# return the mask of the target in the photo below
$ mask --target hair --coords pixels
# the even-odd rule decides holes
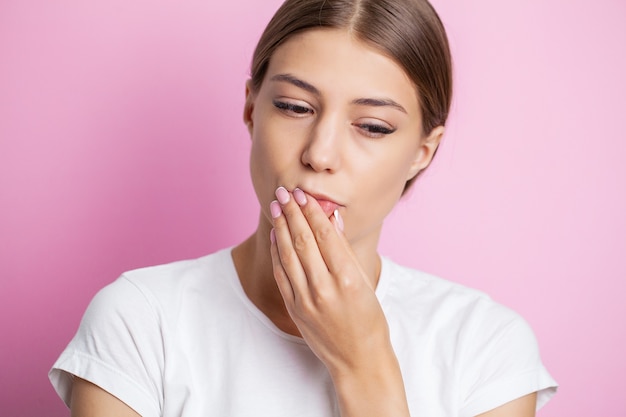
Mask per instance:
[[[435,127],[445,125],[452,99],[452,62],[446,33],[440,18],[427,0],[286,0],[272,18],[259,40],[252,59],[251,72],[252,89],[259,90],[263,81],[271,58],[275,50],[293,35],[310,29],[321,28],[347,29],[360,40],[372,45],[401,66],[415,85],[422,114],[423,135],[428,135]],[[405,192],[416,178],[412,178],[405,185]]]

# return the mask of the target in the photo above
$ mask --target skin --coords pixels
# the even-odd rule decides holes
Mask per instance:
[[[357,40],[348,31],[315,29],[294,36],[275,51],[261,87],[255,92],[248,83],[244,116],[252,141],[250,168],[261,211],[256,232],[233,250],[233,259],[243,287],[249,298],[283,331],[302,337],[327,368],[334,384],[342,417],[409,416],[402,375],[390,341],[387,323],[374,292],[380,271],[377,244],[384,219],[399,199],[406,181],[428,166],[443,134],[443,127],[437,127],[427,135],[422,134],[421,113],[416,89],[401,67],[369,45]],[[73,417],[130,416],[139,415],[116,398],[89,382],[75,378],[71,407]],[[536,396],[534,392],[481,415],[485,417],[530,417],[535,415]]]

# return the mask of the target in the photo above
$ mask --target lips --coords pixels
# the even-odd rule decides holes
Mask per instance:
[[[318,203],[324,212],[329,218],[339,206],[338,204],[328,200],[320,199],[316,199]]]
[[[321,194],[311,193],[302,188],[305,193],[316,200],[328,218],[333,214],[335,210],[341,207],[341,204],[334,201],[329,197]]]

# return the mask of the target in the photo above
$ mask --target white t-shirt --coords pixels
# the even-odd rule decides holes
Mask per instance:
[[[49,372],[50,380],[66,404],[70,401],[72,374],[91,381],[120,399],[144,417],[322,417],[339,416],[333,385],[325,367],[302,340],[279,330],[245,295],[235,270],[229,248],[201,258],[127,272],[97,294],[86,311],[77,334]],[[465,417],[474,416],[527,394],[538,391],[538,408],[546,403],[556,390],[556,384],[542,365],[534,335],[524,320],[482,293],[396,264],[384,257],[376,293],[389,323],[392,343],[401,367],[411,413],[415,416],[444,417]]]

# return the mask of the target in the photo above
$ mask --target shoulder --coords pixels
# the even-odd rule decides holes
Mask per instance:
[[[384,266],[388,281],[382,304],[389,314],[391,319],[410,326],[423,334],[437,334],[439,338],[443,337],[448,343],[461,344],[474,349],[484,349],[486,345],[493,346],[500,341],[504,341],[513,348],[523,346],[530,351],[536,351],[536,340],[531,328],[521,315],[509,308],[495,301],[484,292],[464,286],[418,270],[399,265],[388,259],[384,259]]]
[[[542,405],[554,394],[556,384],[542,364],[535,334],[525,319],[515,311],[495,301],[485,293],[411,268],[403,267],[385,258],[384,265],[386,269],[388,284],[382,302],[392,330],[400,346],[411,346],[419,357],[429,357],[429,363],[420,363],[420,369],[434,366],[433,372],[440,376],[446,369],[452,376],[448,382],[458,387],[462,403],[463,415],[477,415],[514,399],[532,392],[538,392],[538,406]]]
[[[396,303],[409,309],[417,307],[422,315],[426,313],[449,315],[454,316],[460,314],[491,314],[498,313],[504,320],[513,319],[518,315],[511,310],[496,302],[485,292],[462,285],[416,269],[400,265],[387,258],[383,258],[383,273],[387,282],[384,297],[389,298],[388,302]]]
[[[83,322],[104,321],[110,320],[111,315],[138,322],[160,321],[172,311],[176,312],[190,296],[215,292],[220,287],[230,286],[229,281],[232,281],[232,263],[229,249],[225,249],[200,258],[180,261],[137,269],[123,273],[119,278],[100,290],[92,300],[83,318]]]
[[[217,285],[222,285],[230,280],[234,271],[230,254],[230,249],[224,249],[199,258],[179,261],[153,266],[136,269],[123,273],[119,279],[100,292],[113,292],[117,296],[132,293],[138,294],[151,301],[156,301],[168,299],[173,299],[183,293],[199,291],[204,291]]]
[[[122,274],[123,278],[139,286],[150,286],[156,290],[160,288],[169,289],[173,286],[187,285],[196,283],[205,282],[209,278],[216,275],[221,276],[228,275],[232,268],[231,251],[229,247],[216,252],[199,258],[184,260],[153,266],[146,267],[128,271]]]

